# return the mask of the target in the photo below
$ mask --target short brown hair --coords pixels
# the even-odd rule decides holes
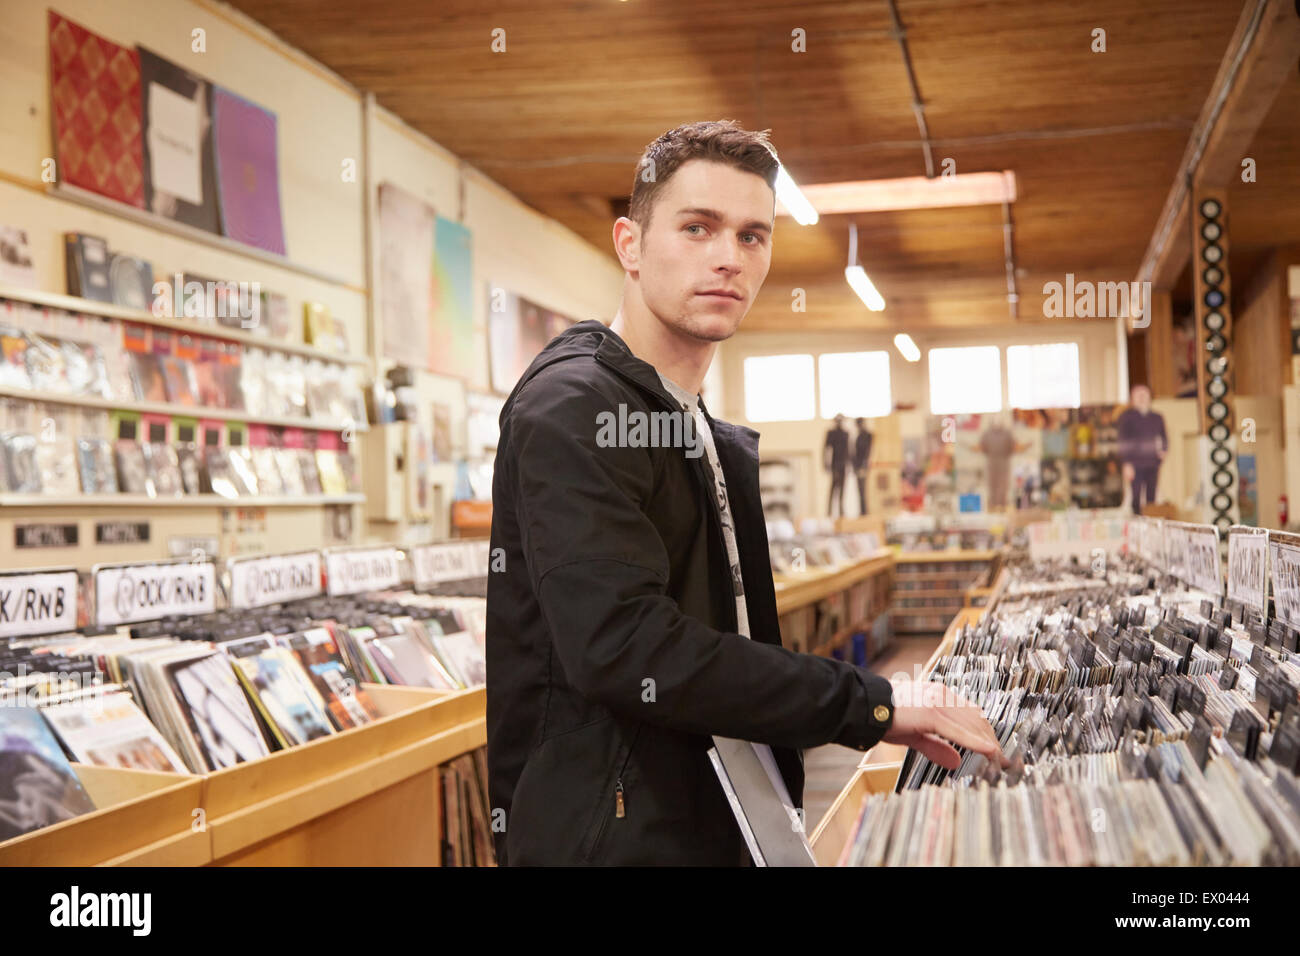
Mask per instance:
[[[732,119],[684,124],[663,134],[647,146],[636,168],[628,215],[644,229],[648,229],[654,199],[682,164],[694,158],[717,162],[758,175],[774,190],[780,162],[768,136],[771,130],[755,131],[746,130]],[[648,166],[652,175],[644,175]]]

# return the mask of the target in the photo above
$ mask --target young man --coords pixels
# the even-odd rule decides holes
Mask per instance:
[[[718,343],[735,333],[763,283],[770,263],[777,157],[765,137],[728,121],[675,128],[650,145],[636,173],[629,216],[616,221],[612,239],[626,274],[621,306],[611,325],[582,321],[548,343],[522,377],[504,406],[494,477],[492,548],[505,551],[505,569],[489,575],[487,639],[489,792],[494,815],[503,810],[505,827],[495,835],[502,864],[663,864],[740,865],[748,861],[746,844],[708,755],[723,740],[768,745],[792,803],[800,805],[803,780],[801,749],[834,741],[864,751],[882,739],[914,746],[949,767],[959,758],[952,744],[998,755],[998,742],[977,708],[936,692],[940,685],[891,683],[846,663],[782,648],[758,484],[757,432],[711,418],[697,394]]]

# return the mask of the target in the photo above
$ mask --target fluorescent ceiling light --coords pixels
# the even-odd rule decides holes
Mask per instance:
[[[912,338],[906,333],[898,333],[893,340],[896,347],[905,359],[909,362],[918,362],[921,354],[919,349]]]
[[[783,166],[779,166],[775,189],[779,210],[794,217],[800,225],[811,225],[817,223],[819,216],[817,211],[800,190]]]
[[[799,195],[822,215],[862,212],[983,205],[997,205],[1014,202],[1017,197],[1017,183],[1014,171],[959,174],[932,178],[914,177],[805,185]],[[794,212],[782,194],[778,177],[778,215],[790,215]]]
[[[885,301],[873,284],[863,268],[859,265],[850,265],[845,268],[845,275],[848,282],[858,296],[871,311],[882,311],[885,307]]]

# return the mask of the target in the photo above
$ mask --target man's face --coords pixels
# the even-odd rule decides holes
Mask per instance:
[[[690,160],[679,168],[656,198],[648,230],[641,232],[637,269],[642,295],[649,309],[661,322],[691,337],[708,341],[723,341],[735,333],[764,281],[770,265],[774,193],[761,176],[707,160]]]
[[[1140,412],[1145,413],[1149,411],[1151,407],[1151,393],[1146,387],[1138,386],[1131,391],[1131,404]]]

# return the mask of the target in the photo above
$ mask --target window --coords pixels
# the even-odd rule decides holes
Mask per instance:
[[[1049,344],[1010,346],[1007,350],[1008,405],[1013,408],[1077,408],[1080,404],[1080,387],[1078,346],[1074,343],[1055,343]]]
[[[928,355],[931,413],[936,415],[996,412],[1002,409],[1001,367],[999,349],[995,346],[929,349]]]
[[[753,356],[744,359],[745,415],[750,422],[811,420],[814,416],[814,369],[812,356],[808,354]]]
[[[889,354],[885,351],[830,353],[819,355],[818,370],[821,418],[830,419],[841,413],[848,418],[865,417],[877,417],[888,415],[892,409]]]

